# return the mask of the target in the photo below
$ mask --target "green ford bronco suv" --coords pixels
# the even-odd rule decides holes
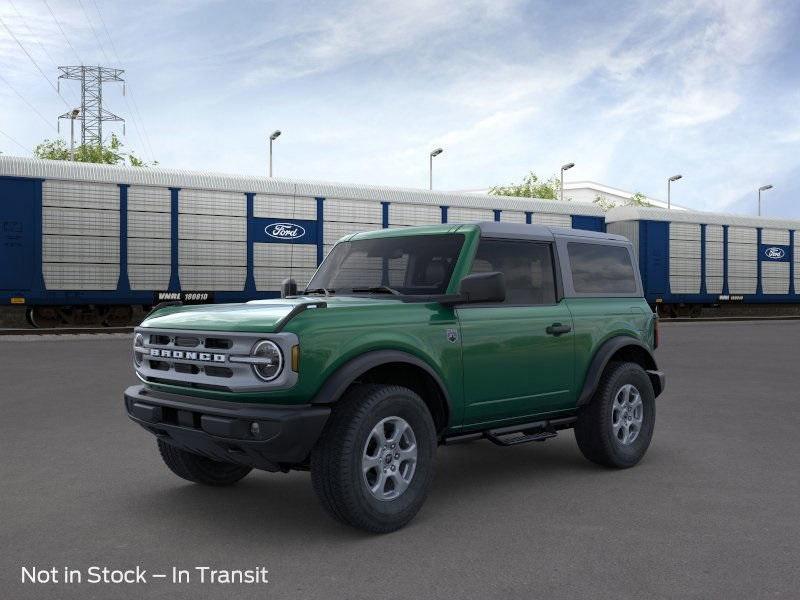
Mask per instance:
[[[591,461],[609,467],[630,468],[644,456],[654,431],[655,401],[666,383],[656,365],[657,319],[644,299],[630,241],[618,235],[495,222],[382,230],[347,236],[332,249],[303,293],[292,293],[292,280],[284,282],[284,298],[226,305],[170,306],[154,310],[134,333],[135,372],[143,384],[128,388],[123,396],[129,417],[156,436],[163,462],[180,478],[208,485],[232,485],[255,468],[269,471],[310,470],[314,490],[328,513],[342,522],[374,532],[390,532],[408,523],[421,507],[432,482],[437,445],[484,438],[503,446],[544,440],[573,427],[580,451]]]

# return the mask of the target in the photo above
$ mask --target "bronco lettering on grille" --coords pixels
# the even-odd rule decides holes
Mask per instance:
[[[154,357],[180,359],[205,361],[208,362],[226,362],[228,357],[224,354],[197,352],[193,352],[152,348],[150,351],[150,356]]]

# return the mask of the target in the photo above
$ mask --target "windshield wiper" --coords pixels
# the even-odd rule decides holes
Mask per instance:
[[[315,288],[313,289],[306,289],[303,293],[304,295],[313,294],[323,294],[327,296],[334,294],[336,290],[324,288]]]
[[[402,295],[402,293],[395,289],[384,285],[369,287],[359,288],[353,288],[351,292],[357,293],[361,292],[372,293],[387,293],[395,295]]]

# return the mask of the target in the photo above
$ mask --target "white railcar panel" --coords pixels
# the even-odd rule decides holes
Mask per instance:
[[[613,234],[622,235],[630,240],[632,244],[634,256],[635,256],[638,263],[639,259],[639,221],[618,221],[618,222],[607,223],[607,232]]]
[[[670,274],[670,289],[673,294],[695,294],[699,293],[700,287],[700,280],[699,265],[694,274]]]
[[[453,206],[448,209],[448,214],[447,219],[448,223],[460,223],[480,221],[494,221],[494,211],[489,209],[470,208]]]
[[[317,216],[317,203],[315,198],[303,196],[283,196],[277,195],[257,194],[254,199],[254,216],[260,218],[316,220]]]
[[[167,188],[162,188],[146,186],[131,186],[128,190],[128,211],[156,212],[167,213],[171,212],[171,191]]]
[[[411,226],[418,225],[432,225],[441,223],[442,212],[440,206],[430,205],[409,204],[399,203],[393,203],[389,205],[389,221],[390,227],[401,225]]]
[[[128,233],[129,243],[132,238],[151,238],[171,239],[171,213],[143,212],[128,212]]]
[[[733,295],[750,294],[754,294],[756,292],[757,282],[755,278],[745,277],[747,278],[733,277],[728,277],[728,292]]]
[[[179,265],[194,265],[199,266],[203,265],[216,266],[246,266],[247,260],[247,253],[246,242],[211,241],[199,240],[181,240],[179,246]]]
[[[743,278],[752,277],[755,282],[757,275],[757,261],[729,260],[728,263],[728,273],[729,277]]]
[[[707,292],[713,294],[721,294],[723,289],[723,276],[711,276],[706,278],[706,284]]]
[[[701,228],[699,224],[687,223],[669,223],[669,233],[670,243],[673,240],[694,240],[699,241],[701,238]]]
[[[706,241],[718,241],[722,242],[724,238],[724,228],[719,225],[706,225]]]
[[[108,237],[68,236],[44,235],[42,239],[42,256],[43,262],[54,262],[119,263],[119,238]]]
[[[732,226],[728,228],[728,242],[732,243],[757,244],[757,228]]]
[[[501,213],[501,222],[505,222],[522,224],[526,224],[526,215],[524,211],[503,210]]]
[[[762,292],[766,294],[789,294],[789,262],[769,262],[765,261],[761,263],[762,273]],[[774,244],[780,242],[770,242]]]
[[[327,227],[328,221],[351,223],[355,222],[360,223],[382,224],[382,205],[380,201],[372,201],[350,200],[330,198],[325,200],[323,209],[325,225]]]
[[[345,222],[326,222],[324,225],[323,236],[325,245],[333,245],[340,239],[345,236],[350,234],[365,231],[382,229],[380,224]]]
[[[118,185],[110,184],[75,181],[45,180],[42,185],[42,206],[86,209],[119,210],[120,189]]]
[[[288,277],[292,277],[298,283],[298,289],[302,290],[306,287],[313,276],[315,269],[269,267],[256,267],[254,270],[254,277],[257,291],[279,291],[283,280]]]
[[[119,237],[119,211],[113,210],[102,210],[49,207],[42,208],[42,217],[43,221],[42,228],[43,234],[60,235],[72,235],[106,237]]]
[[[246,217],[246,195],[241,193],[190,189],[180,189],[178,196],[179,212],[196,215],[217,215],[221,216]]]
[[[298,244],[266,243],[256,243],[254,246],[254,267],[286,267],[291,266],[297,268],[316,268],[317,264],[317,246]]]
[[[705,263],[706,269],[706,277],[713,276],[722,277],[724,274],[724,261],[721,259],[717,259],[707,258]]]
[[[698,240],[693,240],[675,239],[669,241],[669,251],[670,259],[677,257],[684,258],[700,258],[701,252],[701,242]]]
[[[754,264],[757,259],[757,246],[754,244],[740,244],[738,243],[734,244],[728,243],[728,256],[730,260],[752,261]]]
[[[722,260],[724,257],[724,242],[717,240],[710,240],[706,239],[706,259],[715,259]]]
[[[557,214],[551,213],[534,213],[532,216],[532,223],[535,224],[547,225],[556,227],[571,228],[572,224],[572,219],[570,215]]]
[[[700,264],[701,262],[699,258],[673,258],[671,257],[669,261],[670,267],[670,274],[691,275],[697,275],[699,278],[700,268]]]
[[[171,262],[171,239],[128,238],[128,264],[151,265],[169,265]]]
[[[772,229],[768,229],[762,229],[762,243],[766,244],[789,245],[789,230]]]
[[[185,291],[242,291],[245,285],[246,267],[216,266],[200,266],[186,265],[179,268],[179,273],[181,289]]]
[[[132,290],[165,290],[169,287],[170,273],[171,275],[170,265],[150,264],[129,264],[128,269],[128,274],[130,285]]]
[[[223,216],[186,214],[179,214],[179,235],[180,239],[216,240],[221,241],[246,241],[247,222],[246,218]]]
[[[119,278],[119,264],[63,263],[48,262],[41,265],[46,289],[51,290],[116,290]]]

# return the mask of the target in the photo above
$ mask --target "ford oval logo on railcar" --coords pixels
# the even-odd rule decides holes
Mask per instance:
[[[306,232],[305,228],[295,223],[284,222],[282,223],[275,223],[265,226],[265,233],[272,238],[283,240],[294,240],[302,238]]]
[[[764,250],[764,254],[768,259],[775,260],[779,260],[784,258],[786,254],[785,249],[778,247],[769,247]]]

